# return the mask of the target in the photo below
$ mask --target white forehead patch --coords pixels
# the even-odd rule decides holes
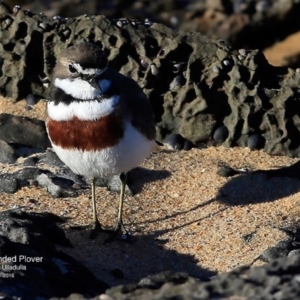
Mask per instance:
[[[66,104],[62,102],[55,104],[53,100],[47,103],[47,111],[48,115],[52,120],[59,121],[67,121],[72,119],[76,117],[80,120],[96,120],[100,118],[110,114],[114,111],[115,107],[119,100],[119,97],[113,97],[98,101],[89,101],[79,102],[75,101],[70,103],[71,104]]]
[[[93,75],[98,76],[102,74],[106,69],[106,65],[103,69],[93,68],[89,68],[83,69],[80,64],[76,63],[73,63],[72,66],[77,69],[78,73],[88,75]]]

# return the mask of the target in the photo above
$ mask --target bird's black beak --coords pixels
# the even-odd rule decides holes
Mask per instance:
[[[98,83],[99,79],[99,78],[94,76],[92,77],[88,80],[88,81],[91,86],[102,93],[101,87],[100,87]]]

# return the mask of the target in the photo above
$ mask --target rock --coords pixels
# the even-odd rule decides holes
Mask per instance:
[[[94,297],[105,291],[108,287],[103,281],[96,279],[91,272],[77,261],[66,254],[56,250],[54,245],[70,246],[70,242],[66,239],[64,231],[55,224],[62,221],[59,217],[49,214],[28,213],[20,210],[13,210],[0,213],[0,220],[2,225],[0,228],[0,256],[10,258],[13,262],[6,262],[2,263],[2,273],[5,273],[8,278],[0,277],[0,290],[4,290],[7,296],[12,298],[33,299],[41,298],[46,299],[53,297],[66,297],[73,293],[81,293],[85,297],[89,298]]]
[[[167,136],[167,137],[164,141],[164,143],[168,148],[176,150],[180,150],[184,147],[185,139],[179,134],[174,133]]]
[[[105,187],[107,187],[110,191],[119,193],[121,189],[121,181],[119,175],[115,175],[109,178],[97,178],[95,184],[96,182],[96,186]],[[125,193],[130,196],[133,196],[134,194],[133,188],[129,185],[130,181],[130,173],[129,171],[127,183],[125,189]]]
[[[32,106],[38,103],[39,100],[37,96],[33,94],[30,94],[26,97],[25,101],[26,99],[26,104]]]
[[[207,281],[203,281],[189,277],[185,274],[179,273],[171,273],[167,272],[154,275],[143,279],[137,284],[118,286],[107,290],[105,295],[117,300],[126,300],[167,299],[230,299],[233,297],[239,299],[297,299],[300,295],[300,290],[298,282],[299,278],[297,270],[300,266],[300,257],[295,255],[288,258],[280,259],[274,261],[270,264],[255,268],[245,267],[240,267],[230,272],[222,274]],[[102,294],[100,299],[106,299]]]
[[[48,150],[40,156],[39,157],[38,161],[40,162],[38,163],[43,163],[48,164],[54,166],[60,167],[64,167],[65,165],[58,157],[55,152],[52,151],[52,150]]]
[[[17,160],[16,159],[13,147],[12,147],[4,141],[2,140],[0,140],[0,163],[13,163]]]
[[[221,143],[225,141],[227,139],[229,132],[226,126],[221,126],[219,127],[218,127],[215,131],[213,135],[213,138],[216,142]]]
[[[247,145],[250,150],[259,150],[263,148],[265,144],[265,140],[263,136],[259,135],[252,135],[248,138]]]
[[[77,196],[77,194],[75,190],[67,189],[65,184],[63,184],[67,181],[62,178],[58,178],[52,177],[49,173],[49,175],[42,173],[36,177],[36,180],[39,186],[40,186],[47,189],[47,190],[53,198],[68,197],[73,197]],[[68,182],[68,186],[72,185],[74,183],[69,181]],[[65,185],[64,187],[62,186]]]
[[[15,193],[19,188],[19,184],[17,180],[13,174],[0,174],[0,191],[8,193]]]
[[[162,143],[170,134],[178,134],[197,147],[210,143],[217,127],[224,126],[228,129],[227,139],[221,138],[223,145],[228,147],[237,146],[246,147],[252,136],[257,133],[265,139],[264,145],[258,145],[270,154],[300,156],[300,134],[298,128],[299,121],[294,112],[298,110],[299,91],[296,87],[300,85],[300,74],[288,68],[278,68],[270,66],[260,50],[234,51],[223,41],[214,41],[198,33],[187,34],[181,31],[175,31],[161,24],[150,21],[139,23],[122,20],[111,20],[103,16],[82,16],[70,19],[60,18],[51,19],[41,15],[29,15],[21,9],[17,14],[12,13],[9,7],[1,3],[2,15],[12,20],[12,24],[0,32],[0,36],[3,46],[2,74],[0,76],[0,93],[18,99],[31,94],[47,96],[47,91],[41,78],[51,77],[56,58],[62,49],[81,40],[95,41],[108,52],[109,63],[111,67],[135,79],[142,88],[152,104],[157,122],[157,140]],[[222,32],[227,29],[236,28],[239,35],[235,44],[244,49],[245,37],[249,40],[249,34],[241,31],[242,26],[266,14],[270,26],[274,18],[267,12],[256,11],[253,0],[244,13],[234,14],[232,1],[214,2],[191,3],[187,11],[195,10],[202,16],[201,21],[209,22],[210,26],[218,26],[217,32]],[[282,11],[290,12],[293,5],[281,0],[278,6],[272,5],[269,10],[277,16],[282,16]],[[170,90],[170,84],[176,80],[176,89]],[[250,142],[250,148],[257,148],[257,143]],[[45,146],[50,146],[45,133]],[[40,24],[49,24],[41,29]],[[178,79],[182,82],[181,86],[177,85]],[[236,26],[228,26],[232,21]],[[228,21],[227,13],[232,15]],[[16,36],[17,41],[11,39]],[[25,40],[23,44],[18,40]],[[65,35],[68,30],[68,39]],[[30,65],[35,68],[26,68]]]
[[[0,116],[0,139],[5,141],[7,143],[14,143],[32,147],[42,148],[46,148],[51,146],[49,141],[47,135],[44,122],[38,120],[32,119],[25,117],[15,116],[8,114],[2,113]]]

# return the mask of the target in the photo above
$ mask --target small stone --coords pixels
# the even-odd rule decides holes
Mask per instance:
[[[185,140],[180,134],[172,133],[174,134],[171,134],[165,139],[164,143],[169,149],[180,150],[183,148]]]
[[[183,148],[183,150],[187,151],[191,150],[194,146],[194,145],[191,141],[187,140],[185,140]]]
[[[223,64],[227,67],[231,65],[231,64],[230,60],[226,59],[227,60],[223,60]]]
[[[243,60],[245,57],[241,55],[238,55],[238,59],[241,60]]]
[[[227,138],[229,134],[228,128],[227,127],[223,125],[223,126],[218,127],[215,131],[213,135],[213,139],[217,142],[220,143],[224,142]]]
[[[33,94],[29,94],[26,98],[26,101],[27,105],[34,105],[38,103],[39,99]]]
[[[220,166],[217,172],[218,175],[222,177],[231,177],[240,173],[240,172],[228,166]]]
[[[154,75],[158,75],[158,69],[156,65],[155,64],[151,64],[150,69],[151,69],[151,73]]]
[[[149,65],[149,63],[145,60],[147,59],[141,59],[141,64],[143,67],[143,68],[147,69]]]
[[[10,164],[15,162],[16,160],[16,159],[13,147],[12,148],[9,144],[2,140],[0,140],[0,163],[8,163]]]
[[[265,138],[262,136],[258,134],[253,134],[255,135],[252,135],[248,138],[247,145],[250,150],[259,150],[263,148],[265,144]]]
[[[300,68],[296,68],[295,72],[296,70],[296,73],[300,73]]]
[[[270,247],[268,248],[262,252],[263,253],[259,256],[259,260],[260,259],[265,262],[270,262],[278,258],[282,257],[286,257],[288,254],[288,250],[281,248],[274,247]]]
[[[65,164],[60,160],[56,154],[56,153],[51,150],[47,150],[46,152],[41,155],[39,159],[39,163],[47,164],[52,166],[61,167],[65,167]]]
[[[0,191],[7,193],[15,193],[19,188],[18,180],[17,180],[13,174],[0,174]]]

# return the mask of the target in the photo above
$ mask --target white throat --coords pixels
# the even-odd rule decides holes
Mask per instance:
[[[67,121],[72,119],[76,117],[80,120],[96,120],[100,118],[108,115],[112,113],[115,109],[115,107],[119,100],[119,97],[115,96],[110,98],[104,99],[100,101],[94,100],[78,102],[78,101],[71,102],[70,104],[66,104],[62,102],[55,104],[53,100],[47,103],[47,113],[49,117],[53,120],[58,121]]]
[[[101,95],[101,92],[91,86],[88,82],[78,78],[74,80],[70,80],[69,78],[62,79],[56,78],[54,82],[54,86],[59,88],[63,90],[66,94],[70,95],[75,98],[78,99],[86,100],[93,99]]]

